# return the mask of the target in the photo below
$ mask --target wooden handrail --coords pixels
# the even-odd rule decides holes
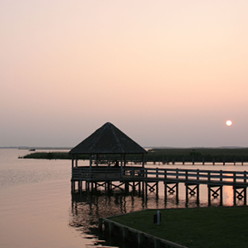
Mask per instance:
[[[201,183],[212,182],[219,182],[223,184],[227,183],[230,184],[233,182],[234,184],[238,183],[248,186],[248,171],[235,171],[213,170],[185,169],[156,168],[127,167],[121,167],[117,168],[109,167],[104,168],[92,167],[73,167],[72,170],[72,179],[74,179],[82,177],[82,181],[86,177],[102,176],[103,179],[107,177],[104,175],[108,175],[108,178],[112,176],[118,179],[128,178],[131,179],[140,178],[146,180],[166,181],[167,180],[175,180],[179,182],[188,181],[192,181]]]

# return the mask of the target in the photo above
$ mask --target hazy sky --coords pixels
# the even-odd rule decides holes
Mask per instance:
[[[155,0],[69,0],[0,0],[0,80],[1,84],[0,99],[0,146],[73,146],[77,144],[106,122],[111,122],[140,144],[144,146],[174,146],[179,147],[206,146],[248,146],[248,14],[248,0]],[[230,128],[225,125],[227,118],[234,122]]]

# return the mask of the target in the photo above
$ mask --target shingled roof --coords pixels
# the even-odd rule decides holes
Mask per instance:
[[[70,153],[75,155],[78,154],[141,154],[146,153],[145,149],[144,149],[139,145],[120,130],[111,123],[107,122],[88,137],[72,149],[71,149]]]

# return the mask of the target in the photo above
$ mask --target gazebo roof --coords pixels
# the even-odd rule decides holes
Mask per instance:
[[[75,155],[78,154],[143,154],[147,151],[139,145],[120,130],[111,123],[107,122],[88,137],[72,149],[71,149],[70,153]]]

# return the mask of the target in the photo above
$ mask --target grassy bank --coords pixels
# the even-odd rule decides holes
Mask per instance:
[[[165,163],[170,162],[203,162],[201,161],[210,162],[244,162],[248,162],[248,148],[169,148],[165,149],[150,149],[145,157],[146,161],[153,162],[161,162]],[[24,158],[45,159],[71,159],[71,155],[67,152],[35,152],[24,156]],[[127,155],[127,160],[135,161],[139,161],[141,156],[133,155]],[[88,159],[89,155],[82,155],[79,159]],[[111,155],[104,155],[102,159],[106,159]],[[112,154],[113,160],[117,158]]]
[[[149,210],[127,214],[127,215],[112,218],[110,219],[120,223],[158,237],[169,240],[188,247],[193,248],[241,248],[248,247],[248,207],[220,207],[216,208],[212,207],[210,208],[167,209],[161,210],[162,216],[162,221],[160,225],[153,224],[153,215],[157,212],[154,210]]]

